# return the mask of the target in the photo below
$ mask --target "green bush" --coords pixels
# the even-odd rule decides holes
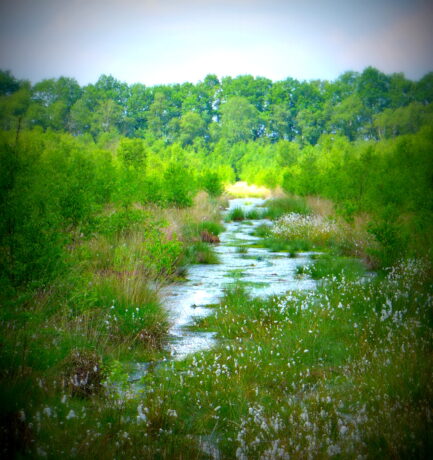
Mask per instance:
[[[217,197],[221,195],[224,190],[223,185],[218,173],[209,171],[203,175],[201,179],[202,185],[204,189],[209,195],[213,197]]]
[[[188,171],[188,168],[176,163],[170,163],[163,175],[163,194],[165,201],[168,205],[172,205],[180,207],[186,207],[191,206],[193,193],[195,192],[195,183],[194,179]]]
[[[369,224],[368,229],[369,233],[373,235],[377,243],[375,246],[369,248],[368,253],[375,259],[379,261],[379,265],[384,268],[391,267],[405,253],[408,246],[408,237],[405,233],[403,227],[393,220],[389,219],[383,219]]]

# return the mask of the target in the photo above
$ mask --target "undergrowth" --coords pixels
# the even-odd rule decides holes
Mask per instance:
[[[93,398],[90,404],[75,396],[47,399],[17,412],[17,420],[23,420],[21,431],[32,427],[28,438],[36,438],[36,442],[24,444],[23,454],[89,458],[104,452],[107,459],[122,456],[144,458],[204,458],[212,451],[221,458],[240,458],[371,457],[426,458],[432,447],[431,403],[433,395],[432,379],[432,302],[431,269],[426,261],[408,260],[393,268],[385,278],[367,281],[329,278],[317,291],[291,292],[284,296],[265,299],[250,298],[244,287],[235,285],[207,319],[200,324],[202,329],[216,332],[222,340],[216,349],[191,356],[183,361],[163,364],[143,377],[141,390],[113,392]],[[46,391],[44,382],[39,391]]]

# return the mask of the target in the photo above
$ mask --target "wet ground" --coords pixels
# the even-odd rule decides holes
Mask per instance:
[[[300,253],[294,258],[283,252],[271,252],[264,248],[248,248],[246,253],[240,252],[239,247],[251,244],[261,239],[251,235],[255,227],[264,223],[272,224],[268,220],[252,220],[251,221],[231,222],[225,224],[226,229],[220,236],[221,243],[214,247],[222,263],[214,265],[193,265],[188,268],[187,280],[181,283],[171,285],[164,289],[164,303],[169,311],[172,322],[169,345],[173,358],[180,359],[191,353],[211,348],[215,341],[213,333],[209,333],[190,331],[187,326],[193,324],[195,318],[209,315],[212,310],[206,306],[217,303],[224,294],[224,289],[237,280],[242,281],[252,295],[265,297],[274,294],[283,294],[288,290],[313,288],[316,284],[313,280],[297,279],[295,275],[297,266],[306,264],[310,259],[311,253]],[[263,205],[264,200],[256,198],[234,199],[229,201],[229,207],[225,212],[237,207],[243,208],[245,212]]]

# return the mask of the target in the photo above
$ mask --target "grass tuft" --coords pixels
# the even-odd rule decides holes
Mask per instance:
[[[304,215],[310,214],[311,210],[307,204],[305,199],[298,197],[282,197],[278,198],[273,198],[266,201],[264,205],[265,210],[262,216],[272,220],[275,220],[286,214],[291,213],[295,213],[299,214]]]
[[[324,255],[320,255],[315,261],[308,265],[298,267],[296,273],[299,275],[306,275],[310,276],[314,279],[322,279],[328,277],[334,277],[338,279],[344,278],[350,280],[354,280],[366,274],[366,269],[362,262],[358,259],[343,257],[339,257],[334,255],[326,254]]]
[[[226,221],[242,221],[246,218],[244,210],[241,208],[237,207],[232,209],[228,212],[228,213],[226,217]]]

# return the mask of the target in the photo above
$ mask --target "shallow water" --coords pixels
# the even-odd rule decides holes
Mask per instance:
[[[186,281],[166,287],[163,291],[164,304],[170,313],[172,324],[169,332],[170,336],[169,348],[174,359],[180,359],[191,353],[207,349],[215,345],[214,333],[192,332],[186,326],[193,324],[195,318],[209,315],[212,310],[206,306],[217,303],[224,294],[224,289],[237,279],[246,283],[247,288],[252,295],[265,297],[274,294],[278,295],[294,289],[312,289],[315,285],[315,281],[306,279],[295,279],[296,267],[306,264],[310,259],[311,253],[302,253],[291,259],[287,253],[272,252],[263,248],[249,248],[246,254],[239,253],[237,249],[240,245],[253,243],[261,238],[250,235],[254,228],[264,223],[272,223],[265,220],[254,220],[248,222],[231,222],[225,224],[226,229],[220,236],[221,243],[215,247],[221,263],[214,265],[193,265],[188,268]],[[242,207],[246,212],[263,204],[265,200],[256,198],[234,199],[229,201],[229,207],[226,212],[235,207]]]

